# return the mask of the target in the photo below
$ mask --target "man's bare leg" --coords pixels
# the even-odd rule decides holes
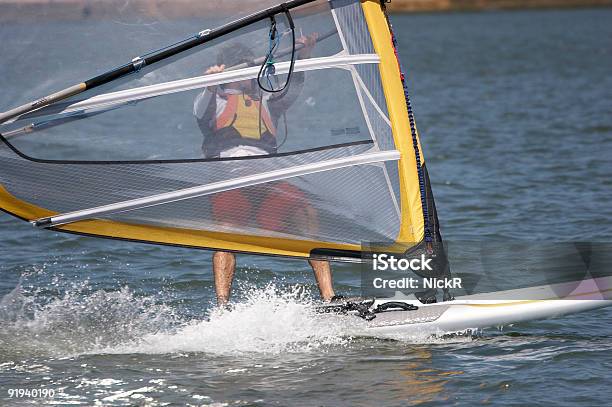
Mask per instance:
[[[321,296],[324,301],[330,301],[335,294],[334,292],[333,285],[332,274],[330,264],[328,261],[314,260],[309,260],[309,264],[310,264],[313,270],[315,277]]]
[[[217,305],[226,305],[229,299],[231,287],[235,271],[235,267],[236,263],[235,256],[233,253],[217,251],[213,255],[213,272],[215,285]]]
[[[329,262],[320,260],[309,260],[309,263],[312,267],[321,296],[324,301],[330,301],[334,295],[333,282],[331,268]],[[306,231],[309,233],[317,233],[319,228],[318,217],[315,209],[312,206],[308,205],[303,208],[295,212],[293,220],[294,223],[293,227],[298,230]]]

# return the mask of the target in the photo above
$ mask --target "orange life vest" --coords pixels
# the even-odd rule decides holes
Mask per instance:
[[[242,138],[259,140],[265,132],[269,132],[272,136],[276,137],[276,130],[267,108],[261,106],[261,101],[255,100],[246,94],[242,93],[238,94],[231,94],[228,93],[220,95],[228,101],[223,111],[216,117],[216,131],[228,127],[233,127]]]

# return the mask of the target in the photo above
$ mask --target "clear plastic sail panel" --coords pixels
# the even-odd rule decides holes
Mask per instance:
[[[108,26],[129,35],[131,57],[101,63],[98,56],[89,64],[75,56],[75,67],[35,88],[38,94],[25,93],[15,97],[15,106],[101,72],[100,67],[125,64],[134,72],[62,100],[9,118],[0,127],[0,206],[4,210],[38,225],[75,233],[164,244],[307,257],[316,249],[358,251],[362,241],[422,241],[424,225],[419,169],[423,164],[417,139],[411,136],[398,65],[385,16],[378,1],[332,1],[290,2],[266,14],[281,3],[271,1],[225,2],[224,8],[206,10],[206,26],[197,26],[193,18],[177,18],[172,26],[161,20],[156,29],[169,31],[150,37],[151,21],[130,25],[109,18]],[[161,59],[157,56],[217,31],[222,26],[223,35]],[[139,48],[144,42],[156,51]],[[259,13],[246,24],[237,24]]]

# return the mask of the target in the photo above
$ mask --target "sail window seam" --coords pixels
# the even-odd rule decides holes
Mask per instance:
[[[0,133],[0,142],[4,143],[11,151],[20,157],[29,161],[46,164],[96,165],[121,165],[144,164],[174,164],[197,163],[233,161],[243,161],[274,158],[279,157],[293,156],[316,152],[369,144],[374,142],[370,139],[311,148],[293,151],[271,154],[265,154],[252,156],[213,158],[197,158],[177,159],[155,160],[117,160],[113,161],[91,160],[61,160],[43,159],[35,158],[25,154],[19,150]]]

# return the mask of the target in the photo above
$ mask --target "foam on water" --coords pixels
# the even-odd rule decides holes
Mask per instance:
[[[316,313],[313,301],[299,291],[280,292],[273,284],[261,289],[255,289],[247,293],[245,300],[233,305],[230,310],[218,308],[213,309],[206,320],[197,320],[189,322],[171,331],[148,334],[136,341],[99,350],[108,353],[147,353],[202,352],[217,354],[257,353],[276,354],[289,352],[294,353],[308,352],[329,346],[346,345],[350,342],[351,333],[359,330],[364,324],[356,319],[333,315]]]
[[[107,347],[140,337],[149,332],[155,332],[168,327],[177,322],[177,317],[169,306],[159,303],[155,298],[137,295],[126,286],[117,291],[91,290],[87,281],[70,286],[61,294],[53,295],[41,289],[25,290],[20,283],[9,293],[0,300],[0,357],[7,354],[27,356],[46,354],[57,356],[73,355],[87,352],[100,347]]]
[[[203,308],[200,319],[181,315],[176,306],[168,304],[163,295],[139,295],[126,286],[116,291],[94,290],[87,281],[73,284],[66,288],[58,287],[54,295],[40,289],[23,289],[21,284],[0,300],[0,359],[24,356],[50,355],[57,357],[103,354],[159,354],[189,352],[200,352],[214,355],[304,353],[325,351],[331,347],[349,346],[355,337],[372,336],[366,329],[366,322],[358,318],[316,312],[317,302],[306,292],[298,288],[280,289],[274,283],[260,288],[238,289],[239,297],[229,309],[211,307],[208,311]],[[472,337],[433,338],[431,333],[417,331],[397,337],[386,338],[412,343],[440,343],[470,341]]]
[[[336,315],[320,314],[315,311],[315,302],[301,290],[280,291],[275,285],[250,290],[242,295],[243,299],[232,305],[231,309],[212,308],[204,319],[189,319],[179,316],[173,308],[154,296],[138,296],[126,286],[117,291],[91,290],[88,283],[84,282],[69,288],[62,294],[49,298],[49,293],[36,290],[29,292],[20,285],[0,300],[0,341],[5,352],[27,356],[46,354],[56,356],[96,354],[203,352],[215,354],[232,354],[248,352],[272,354],[287,352],[307,352],[327,346],[344,345],[350,342],[350,336],[364,326],[362,321]]]

